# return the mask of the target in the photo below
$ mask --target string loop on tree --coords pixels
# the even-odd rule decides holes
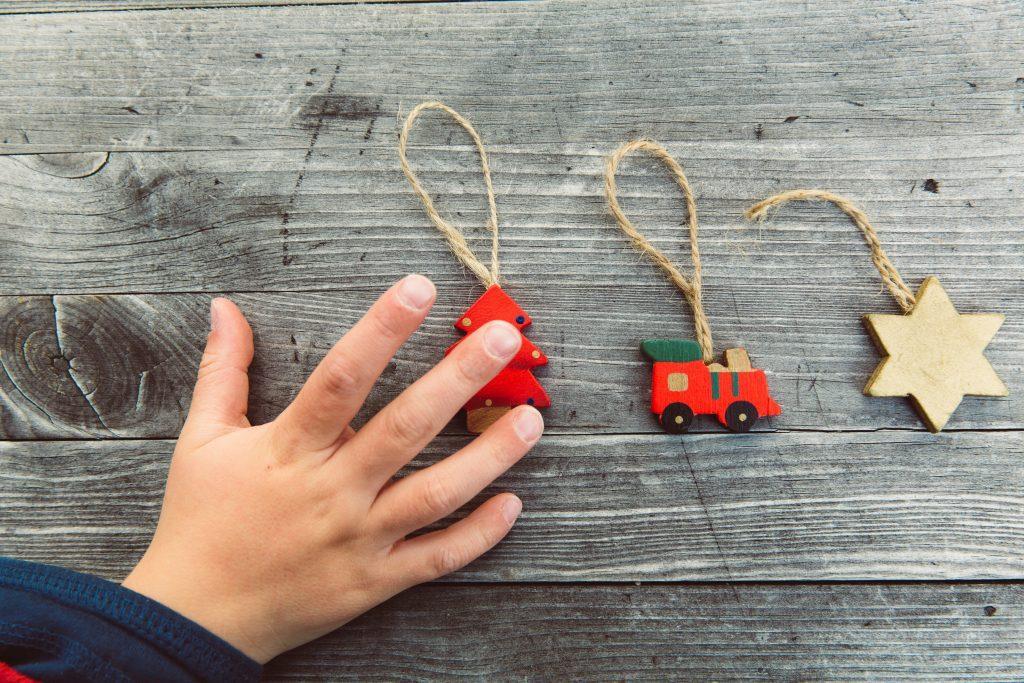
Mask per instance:
[[[630,239],[635,248],[650,258],[657,266],[663,270],[670,280],[683,294],[693,311],[696,336],[705,364],[714,360],[712,339],[709,322],[702,301],[702,285],[701,262],[698,244],[698,224],[696,204],[692,191],[682,167],[663,146],[652,140],[642,139],[625,143],[607,159],[605,171],[605,192],[608,205],[620,228]],[[622,210],[617,197],[616,173],[621,160],[635,151],[645,151],[661,161],[667,166],[683,193],[687,212],[688,230],[693,271],[689,279],[658,249],[638,231]]]
[[[451,250],[459,261],[476,275],[485,286],[499,284],[499,234],[497,210],[487,155],[481,138],[469,120],[450,107],[439,101],[427,101],[419,104],[408,114],[400,133],[398,151],[402,170],[415,192],[423,202],[427,215],[446,239]],[[488,227],[492,235],[490,262],[489,268],[473,253],[461,231],[442,217],[435,207],[433,201],[410,166],[406,153],[410,131],[417,117],[424,111],[430,109],[443,111],[453,118],[470,136],[479,154],[486,190],[489,212]]]
[[[904,281],[884,250],[877,234],[864,212],[847,198],[827,191],[816,189],[795,189],[772,196],[749,208],[745,214],[748,220],[764,221],[770,210],[791,201],[821,201],[831,203],[844,212],[861,231],[871,251],[871,258],[883,281],[901,309],[906,313],[913,309],[916,299],[913,292]]]

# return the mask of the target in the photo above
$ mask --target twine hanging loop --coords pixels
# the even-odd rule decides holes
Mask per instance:
[[[653,140],[641,139],[622,144],[607,160],[605,170],[605,192],[608,205],[620,228],[630,239],[635,248],[650,258],[657,266],[663,270],[670,280],[683,294],[693,311],[697,341],[702,351],[704,361],[709,364],[714,358],[710,326],[702,302],[702,272],[698,243],[698,224],[696,204],[692,191],[682,167],[663,146]],[[621,160],[635,151],[645,151],[661,161],[667,166],[683,193],[687,214],[689,238],[693,272],[690,278],[685,277],[668,258],[638,231],[621,209],[617,196],[616,172]]]
[[[884,250],[874,228],[863,211],[847,198],[827,191],[816,189],[795,189],[772,196],[749,208],[745,214],[748,220],[764,221],[770,210],[791,201],[821,201],[831,203],[844,212],[861,231],[871,251],[871,258],[884,283],[900,308],[906,313],[913,309],[916,299],[914,294],[904,281]]]
[[[481,138],[469,120],[450,107],[439,101],[427,101],[419,104],[408,114],[400,133],[398,151],[402,170],[415,192],[423,202],[427,215],[446,239],[451,250],[459,261],[477,276],[486,287],[499,283],[499,234],[497,210],[487,155]],[[489,213],[488,225],[492,238],[489,268],[473,253],[461,231],[442,217],[435,207],[433,202],[409,164],[406,153],[410,131],[417,117],[424,111],[429,109],[443,111],[453,118],[470,136],[479,154],[486,190]]]

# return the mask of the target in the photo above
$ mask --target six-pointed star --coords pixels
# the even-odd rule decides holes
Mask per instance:
[[[916,304],[907,315],[869,314],[864,316],[865,323],[879,350],[888,356],[881,361],[865,386],[864,393],[871,396],[909,396],[930,430],[936,432],[942,429],[965,395],[1004,396],[1009,392],[983,354],[985,348],[1004,320],[1003,314],[959,314],[936,277],[927,277],[917,292]]]

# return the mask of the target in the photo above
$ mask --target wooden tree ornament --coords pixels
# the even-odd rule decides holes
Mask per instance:
[[[680,339],[648,339],[641,343],[641,351],[653,361],[651,409],[664,429],[672,434],[688,431],[695,415],[715,415],[721,424],[736,432],[748,432],[760,417],[780,415],[781,409],[769,394],[765,372],[752,368],[747,351],[741,348],[727,349],[724,354],[725,364],[713,362],[714,355],[710,327],[702,302],[701,262],[698,245],[698,225],[695,199],[682,167],[660,144],[650,140],[639,140],[625,143],[608,158],[605,171],[605,192],[609,208],[623,232],[629,237],[634,247],[651,259],[683,294],[693,311],[697,341]],[[688,227],[693,273],[690,279],[686,278],[664,254],[650,243],[633,225],[625,215],[618,202],[615,176],[620,161],[634,151],[645,151],[666,164],[683,193],[688,217]]]
[[[887,256],[874,229],[863,212],[847,198],[821,190],[793,190],[770,197],[749,209],[746,216],[753,220],[763,220],[771,208],[796,200],[830,202],[844,212],[860,229],[870,247],[873,262],[904,315],[882,314],[867,314],[862,317],[869,334],[884,357],[866,383],[863,393],[876,397],[908,396],[930,431],[937,432],[943,428],[965,395],[990,396],[1006,396],[1009,392],[984,355],[984,350],[1003,322],[1003,314],[959,314],[937,278],[932,276],[925,278],[916,295],[911,291]]]
[[[402,170],[423,203],[428,216],[445,238],[457,259],[477,276],[487,289],[481,297],[455,321],[455,327],[466,335],[446,350],[445,355],[488,322],[502,320],[514,325],[521,333],[532,321],[526,312],[501,288],[499,280],[499,236],[497,210],[486,151],[479,135],[469,121],[457,112],[441,102],[432,101],[418,104],[406,118],[399,138],[399,154]],[[491,233],[490,268],[481,262],[472,251],[461,231],[443,218],[436,209],[431,198],[419,181],[408,162],[406,153],[410,131],[417,117],[424,111],[430,109],[443,111],[452,117],[470,136],[479,154],[486,190],[489,213],[488,227]],[[532,369],[548,363],[547,357],[524,335],[520,350],[504,369],[466,404],[467,428],[471,433],[480,433],[515,406],[527,404],[540,408],[550,406],[549,397],[532,373]]]

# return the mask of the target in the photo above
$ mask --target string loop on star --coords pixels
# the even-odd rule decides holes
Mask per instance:
[[[426,101],[417,105],[406,118],[400,134],[398,151],[403,172],[424,205],[427,215],[446,239],[452,252],[461,263],[475,274],[485,286],[499,284],[499,234],[497,210],[487,154],[481,138],[469,120],[450,107],[439,101]],[[478,152],[486,190],[489,213],[488,227],[492,237],[491,243],[490,266],[486,266],[474,253],[460,230],[442,217],[437,210],[431,197],[423,187],[407,160],[407,148],[411,129],[418,116],[426,110],[438,110],[446,113],[468,133]]]
[[[604,177],[607,203],[620,228],[630,239],[634,247],[646,256],[666,274],[671,282],[682,292],[693,312],[696,336],[705,363],[711,363],[714,358],[710,326],[702,301],[702,272],[698,241],[698,222],[696,204],[692,190],[682,167],[661,144],[649,139],[641,139],[624,143],[607,159]],[[620,206],[617,195],[616,172],[621,161],[634,151],[645,151],[665,164],[683,193],[687,215],[688,234],[693,268],[693,274],[688,278],[633,225]]]
[[[795,189],[771,196],[748,209],[745,214],[748,220],[762,221],[766,219],[770,210],[792,201],[821,201],[831,203],[844,212],[861,231],[870,249],[872,261],[881,276],[884,283],[900,308],[907,314],[916,304],[915,294],[907,285],[887,255],[874,228],[863,211],[847,198],[824,190],[816,189]]]

